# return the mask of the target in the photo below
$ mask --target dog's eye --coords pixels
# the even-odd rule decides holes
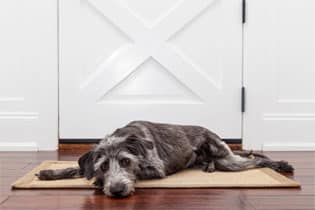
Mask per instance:
[[[109,168],[109,161],[107,160],[103,163],[102,163],[101,167],[100,167],[103,172],[106,172]]]
[[[120,165],[123,167],[128,167],[129,166],[131,161],[129,160],[131,159],[125,158],[124,158],[120,160]]]
[[[95,157],[95,159],[96,161],[102,157],[102,155],[101,154],[97,154]]]

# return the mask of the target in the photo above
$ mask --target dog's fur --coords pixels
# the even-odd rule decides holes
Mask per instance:
[[[268,167],[280,172],[292,172],[294,168],[284,161],[274,161],[261,154],[249,152],[243,152],[233,153],[227,145],[214,133],[203,127],[155,123],[144,121],[133,121],[124,127],[116,130],[111,135],[107,136],[96,146],[90,151],[79,158],[79,168],[71,168],[55,170],[42,170],[38,175],[39,179],[46,180],[67,178],[84,176],[88,179],[95,177],[95,185],[103,190],[106,195],[114,197],[122,197],[127,196],[134,192],[134,185],[137,179],[150,179],[161,178],[189,167],[201,166],[205,172],[212,172],[216,170],[227,171],[239,171],[253,168],[264,167]]]

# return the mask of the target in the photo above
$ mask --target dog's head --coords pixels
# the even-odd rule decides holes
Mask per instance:
[[[115,197],[125,197],[134,192],[134,185],[137,178],[137,173],[139,170],[139,162],[148,155],[148,150],[153,150],[153,143],[135,135],[128,135],[122,137],[110,136],[106,137],[93,149],[80,157],[79,162],[81,172],[87,179],[96,178],[95,185],[100,188],[102,188],[104,193],[108,196]]]

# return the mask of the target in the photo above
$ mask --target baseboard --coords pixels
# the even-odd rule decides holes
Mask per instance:
[[[70,139],[62,138],[60,139],[59,140],[59,144],[96,144],[101,140],[99,139]],[[222,140],[229,144],[242,144],[242,139],[238,138],[224,138]]]
[[[78,143],[74,144],[68,143],[65,144],[59,143],[58,148],[59,151],[87,151],[93,148],[94,146],[94,144],[82,144]]]
[[[263,144],[263,147],[262,147],[264,151],[315,151],[315,141],[314,143],[310,142],[298,143],[292,142],[294,143],[267,143]]]
[[[68,143],[64,144],[60,143],[59,146],[59,151],[87,151],[93,148],[93,144],[90,143],[88,144],[75,143],[75,144]],[[240,144],[228,144],[229,147],[233,150],[242,150],[242,145]]]
[[[96,138],[90,139],[78,139],[72,138],[74,139],[70,138],[72,139],[68,138],[63,138],[59,139],[59,144],[95,144],[100,143],[98,142],[102,139],[94,139]]]
[[[59,150],[72,150],[70,151],[76,150],[80,151],[81,150],[86,151],[92,148],[93,144],[97,144],[100,140],[101,139],[59,139]],[[242,150],[242,139],[236,139],[238,138],[233,139],[229,138],[231,139],[223,139],[230,147],[233,150]]]
[[[38,146],[36,142],[0,142],[0,151],[37,151],[39,150]]]

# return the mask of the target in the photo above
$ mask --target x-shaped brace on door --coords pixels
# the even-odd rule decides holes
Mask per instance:
[[[177,78],[197,95],[204,99],[210,96],[203,95],[205,89],[209,89],[209,84],[219,89],[219,85],[214,81],[188,58],[166,42],[176,34],[188,25],[195,19],[199,17],[215,0],[181,0],[165,14],[165,15],[152,25],[148,27],[128,7],[117,0],[87,0],[89,4],[97,10],[124,34],[132,40],[132,43],[125,45],[120,48],[98,65],[96,70],[82,84],[80,88],[89,90],[89,96],[96,99],[101,97],[116,86],[133,72],[139,66],[151,57],[160,63],[170,71]]]

